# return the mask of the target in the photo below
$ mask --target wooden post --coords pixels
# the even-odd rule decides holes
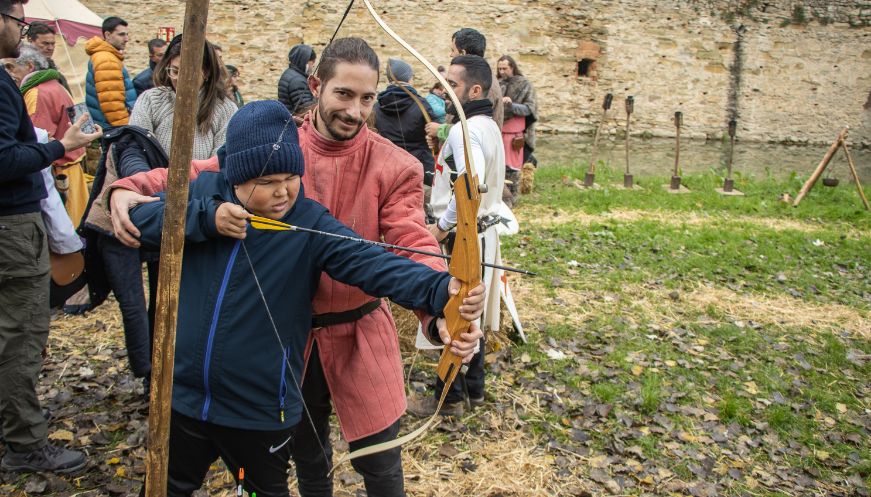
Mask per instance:
[[[607,93],[603,102],[603,110],[602,117],[597,127],[592,148],[592,153],[590,165],[588,171],[585,176],[584,183],[585,187],[593,187],[597,157],[597,151],[598,143],[601,131],[607,118],[607,113],[611,106],[613,95],[610,93]]]
[[[633,180],[633,176],[630,172],[630,132],[631,116],[634,110],[634,96],[627,96],[625,101],[626,115],[626,123],[625,150],[626,160],[624,176],[624,188],[631,189],[634,187]]]
[[[857,188],[858,192],[866,210],[871,210],[871,207],[869,207],[869,202],[865,195],[854,163],[846,142],[846,140],[842,139],[841,143],[844,152],[848,161],[849,167],[853,178]]]
[[[152,368],[146,479],[146,497],[162,497],[166,496],[168,461],[168,444],[170,424],[176,328],[180,280],[185,236],[185,218],[188,199],[189,172],[192,155],[202,71],[202,64],[209,0],[187,0],[181,57],[181,69],[177,83],[164,220],[160,256],[160,272],[158,281]]]
[[[803,186],[797,195],[793,203],[793,207],[797,207],[806,194],[808,193],[822,174],[836,152],[845,138],[849,128],[844,128],[838,135],[832,144],[822,160],[810,177]]]
[[[674,121],[676,128],[675,160],[673,174],[671,178],[670,185],[670,190],[680,190],[681,186],[680,170],[679,166],[680,148],[681,129],[682,123],[682,112],[679,111],[674,113]]]

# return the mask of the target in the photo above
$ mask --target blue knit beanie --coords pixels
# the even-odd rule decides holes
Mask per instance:
[[[278,101],[254,101],[240,108],[233,116],[227,126],[225,149],[225,173],[231,184],[238,185],[251,179],[267,175],[284,173],[304,175],[304,159],[299,145],[297,128],[287,108]]]

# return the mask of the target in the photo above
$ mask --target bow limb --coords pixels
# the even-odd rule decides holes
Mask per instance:
[[[450,85],[431,63],[390,28],[380,17],[377,13],[369,0],[363,0],[365,6],[370,14],[379,26],[393,39],[410,53],[441,83],[453,104],[461,125],[463,132],[463,140],[464,144],[466,173],[471,175],[470,180],[475,179],[476,181],[468,184],[477,186],[477,178],[473,167],[472,169],[471,149],[466,116],[461,104],[457,96]]]
[[[450,85],[431,63],[393,31],[379,16],[369,0],[362,0],[370,14],[382,29],[429,70],[444,87],[453,104],[461,126],[464,145],[465,172],[454,184],[454,197],[456,201],[458,221],[456,228],[456,236],[449,269],[450,274],[462,284],[459,294],[451,297],[444,311],[451,339],[455,340],[469,329],[470,323],[462,318],[459,313],[459,308],[469,291],[481,282],[480,259],[480,243],[477,231],[477,217],[480,200],[479,184],[471,153],[471,144],[466,116],[462,104]],[[462,364],[461,358],[450,351],[449,347],[444,347],[437,372],[445,383],[442,399],[459,371]]]
[[[463,132],[465,171],[454,184],[458,218],[456,229],[456,237],[449,267],[449,273],[461,283],[460,292],[450,298],[444,310],[447,326],[452,340],[458,339],[461,334],[468,331],[471,324],[459,315],[459,308],[469,291],[481,282],[480,257],[480,243],[477,231],[477,214],[480,201],[479,185],[471,154],[471,141],[469,137],[467,120],[460,101],[450,85],[438,72],[432,64],[391,29],[378,15],[369,0],[363,0],[367,9],[378,25],[391,37],[428,69],[444,87],[455,108]],[[462,365],[462,359],[450,351],[450,347],[444,346],[438,368],[439,377],[445,382],[436,413],[423,425],[413,432],[399,438],[352,452],[336,463],[333,469],[345,461],[391,449],[408,442],[421,435],[435,422],[446,396]]]

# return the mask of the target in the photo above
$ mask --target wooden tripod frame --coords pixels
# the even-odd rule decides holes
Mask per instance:
[[[866,210],[871,210],[871,208],[863,190],[861,183],[846,141],[846,138],[849,131],[849,127],[845,127],[838,135],[824,156],[820,163],[798,193],[793,203],[793,207],[797,207],[799,204],[819,179],[829,164],[839,148],[843,148],[849,167],[852,176],[858,192]]]

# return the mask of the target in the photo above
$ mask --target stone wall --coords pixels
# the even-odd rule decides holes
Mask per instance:
[[[600,119],[602,98],[610,91],[615,97],[608,131],[615,133],[625,120],[623,101],[628,94],[635,97],[632,131],[666,137],[674,133],[672,117],[676,110],[684,113],[684,134],[697,138],[719,138],[725,131],[731,105],[736,107],[741,139],[823,143],[832,140],[842,126],[852,126],[852,141],[871,145],[871,110],[863,108],[871,90],[871,9],[865,1],[779,0],[588,0],[583,2],[559,0],[476,2],[457,0],[420,1],[382,0],[375,3],[387,23],[435,64],[449,63],[450,33],[463,26],[476,27],[488,36],[488,57],[492,63],[503,53],[512,54],[537,89],[541,113],[539,129],[563,132],[590,131]],[[276,81],[285,67],[288,47],[303,40],[321,51],[345,9],[344,0],[247,2],[211,0],[209,38],[223,46],[225,62],[240,66],[247,98],[274,98]],[[86,0],[82,2],[102,16],[120,15],[132,23],[128,65],[135,72],[147,64],[145,43],[162,26],[173,26],[181,32],[184,2],[173,0]],[[399,56],[411,62],[411,58],[379,29],[360,3],[354,6],[339,35],[365,37],[382,56]],[[413,63],[420,88],[432,82],[421,65]],[[741,73],[732,70],[741,25]],[[589,77],[578,77],[579,64],[584,58]]]

